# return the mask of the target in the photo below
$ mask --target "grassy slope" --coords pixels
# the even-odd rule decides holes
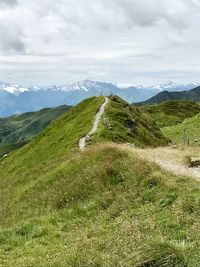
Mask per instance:
[[[52,121],[56,119],[68,110],[71,107],[65,106],[61,106],[56,108],[46,108],[39,111],[33,112],[29,112],[5,118],[0,118],[0,156],[5,155],[3,154],[9,153],[15,149],[20,147],[32,139],[49,125]]]
[[[139,159],[129,151],[123,150],[117,145],[104,144],[90,147],[83,153],[79,152],[77,148],[79,138],[90,130],[96,112],[104,99],[100,97],[86,100],[70,110],[59,119],[55,121],[41,134],[30,143],[12,154],[7,158],[0,160],[0,266],[17,266],[26,267],[31,266],[46,267],[87,266],[124,266],[153,267],[196,266],[199,260],[199,207],[200,203],[198,183],[182,177],[175,177],[153,165]],[[117,99],[109,104],[106,111],[112,124],[113,129],[119,137],[130,136],[126,133],[122,136],[124,127],[120,126],[118,118],[124,122],[123,114],[116,108],[119,104],[119,109],[124,111],[126,103]],[[107,130],[102,123],[97,136],[92,137],[94,141],[105,140],[103,134]],[[132,119],[132,112],[139,114],[136,110],[128,107],[127,112]],[[117,118],[116,125],[112,122],[112,118]]]
[[[1,179],[10,177],[11,179],[10,186],[14,183],[20,187],[26,187],[39,177],[44,171],[48,172],[52,168],[60,162],[64,161],[69,155],[67,154],[73,154],[73,151],[78,149],[78,143],[79,139],[91,130],[94,117],[99,107],[104,101],[104,97],[93,97],[82,102],[77,106],[71,109],[60,118],[52,123],[49,127],[31,142],[8,157],[3,163],[4,167],[0,169],[0,175]],[[136,109],[119,98],[117,98],[117,102],[110,99],[110,103],[106,110],[106,117],[109,113],[113,119],[112,126],[112,130],[108,129],[102,124],[98,133],[93,137],[93,141],[115,141],[112,137],[117,137],[119,141],[123,142],[127,141],[138,142],[142,147],[146,144],[157,145],[166,141],[160,130],[156,128],[154,124],[149,123],[150,126],[145,125],[145,118]],[[131,117],[135,118],[136,126],[131,133],[129,128],[124,126],[127,120],[129,121]],[[137,135],[139,134],[144,130],[145,132],[145,136],[141,141]],[[152,132],[151,126],[154,127]],[[122,109],[126,106],[125,110]],[[117,124],[113,124],[114,121]]]
[[[14,144],[0,145],[0,157],[4,156],[4,155],[9,153],[12,152],[12,151],[17,149],[25,145],[27,143],[25,142],[19,142],[21,143]]]
[[[5,207],[1,214],[0,243],[0,265],[8,267],[15,266],[27,267],[32,266],[42,267],[91,266],[161,266],[165,267],[184,266],[197,266],[199,262],[199,242],[200,238],[199,225],[199,207],[200,203],[199,190],[199,183],[182,177],[176,177],[162,170],[153,164],[147,163],[139,159],[129,151],[122,150],[115,145],[104,145],[91,147],[83,153],[77,153],[53,170],[42,174],[39,180],[25,189],[14,190],[7,194],[2,194],[1,205]],[[7,186],[11,179],[1,182],[1,191]],[[15,196],[14,205],[8,206],[12,192]],[[12,183],[12,188],[17,185]]]
[[[190,101],[167,101],[160,104],[154,105],[148,105],[140,107],[140,111],[147,113],[152,119],[156,121],[157,125],[160,127],[165,127],[174,125],[179,124],[185,119],[189,117],[192,117],[200,113],[200,105],[197,103]]]
[[[194,117],[185,119],[184,122],[179,125],[167,127],[163,128],[163,133],[164,131],[165,135],[172,139],[175,143],[183,143],[183,133],[185,128],[187,133],[187,137],[189,140],[191,145],[199,145],[200,143],[200,114],[199,114],[195,116]],[[194,141],[198,139],[198,141],[196,142]]]
[[[93,97],[82,102],[78,105],[67,112],[57,120],[53,121],[47,129],[46,129],[31,142],[22,148],[16,151],[3,162],[4,166],[0,171],[0,177],[2,178],[10,176],[16,184],[18,183],[17,179],[19,176],[20,182],[19,187],[23,184],[29,183],[35,179],[37,179],[44,170],[48,171],[51,168],[55,166],[61,161],[65,159],[73,148],[78,150],[78,140],[91,129],[94,117],[100,106],[103,102],[105,98],[101,97],[97,98]]]
[[[105,113],[103,122],[97,133],[95,137],[95,141],[110,141],[118,143],[133,143],[140,146],[155,146],[167,144],[169,141],[162,133],[152,120],[138,109],[131,105],[130,105],[125,101],[118,97],[113,96],[109,102],[108,106]]]

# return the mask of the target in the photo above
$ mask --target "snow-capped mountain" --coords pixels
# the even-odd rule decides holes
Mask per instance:
[[[0,116],[6,116],[14,114],[19,113],[38,110],[47,107],[59,106],[64,104],[69,105],[75,105],[79,102],[86,98],[93,96],[97,96],[101,94],[108,95],[112,93],[118,95],[126,100],[131,103],[136,102],[144,101],[157,94],[158,92],[167,90],[168,91],[178,91],[189,90],[198,86],[198,84],[178,84],[171,82],[159,85],[153,86],[146,86],[127,84],[115,84],[96,81],[86,80],[67,85],[59,86],[54,85],[50,86],[41,86],[33,85],[29,87],[25,87],[17,85],[13,85],[8,83],[0,82]]]
[[[29,88],[22,87],[18,85],[12,85],[8,83],[5,83],[0,81],[0,88],[1,92],[2,90],[15,95],[19,95],[19,94],[29,90]]]
[[[165,83],[155,86],[151,86],[150,88],[158,89],[160,91],[170,91],[168,92],[179,91],[190,90],[194,88],[199,86],[200,84],[198,83],[182,84],[178,84],[170,81],[166,83]]]
[[[157,85],[144,86],[140,85],[127,84],[119,83],[116,85],[120,88],[126,89],[132,87],[142,90],[144,89],[147,90],[167,91],[179,91],[190,90],[196,87],[200,86],[200,83],[196,83],[182,84],[175,83],[171,81],[168,81],[168,82]]]

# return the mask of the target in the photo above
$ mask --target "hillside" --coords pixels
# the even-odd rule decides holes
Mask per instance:
[[[167,136],[175,143],[183,143],[183,134],[185,129],[186,131],[187,139],[191,145],[200,145],[200,114],[197,114],[197,115],[191,118],[188,118],[183,121],[180,125],[170,126],[171,127],[166,127],[162,129],[166,136]]]
[[[192,117],[200,113],[200,107],[199,103],[196,103],[192,101],[180,100],[169,100],[171,101],[166,101],[160,104],[149,105],[145,105],[139,108],[141,111],[147,113],[151,118],[151,119],[155,120],[157,124],[160,128],[164,127],[169,126],[180,124],[183,120],[187,118]]]
[[[178,92],[171,92],[165,91],[161,92],[147,100],[142,102],[135,103],[136,106],[147,105],[158,104],[168,100],[188,100],[196,102],[200,102],[200,87],[199,87],[192,89],[193,90]]]
[[[0,156],[10,152],[10,151],[23,145],[29,141],[47,127],[52,121],[56,119],[64,113],[71,107],[67,106],[61,106],[56,108],[48,108],[35,112],[31,112],[4,118],[0,118]]]
[[[104,97],[94,97],[89,99],[85,100],[75,107],[71,109],[57,120],[52,123],[51,125],[29,144],[20,150],[16,152],[15,157],[22,161],[18,165],[20,166],[24,161],[28,161],[32,165],[42,166],[46,162],[52,158],[53,160],[57,156],[61,157],[61,156],[66,154],[71,148],[78,148],[78,140],[91,129],[93,119],[100,105],[104,101]],[[110,100],[103,120],[99,126],[98,131],[92,139],[92,143],[110,141],[121,143],[128,142],[137,144],[142,147],[147,146],[166,145],[168,141],[157,127],[154,122],[150,120],[147,116],[143,115],[139,110],[118,97],[113,96]],[[107,124],[111,124],[111,127]]]
[[[15,266],[27,267],[32,266],[44,267],[91,266],[105,266],[168,267],[181,266],[192,267],[199,264],[199,242],[200,238],[199,227],[199,183],[188,178],[173,175],[161,169],[153,163],[149,163],[141,159],[126,146],[115,143],[134,142],[141,146],[154,146],[167,143],[166,139],[152,121],[140,111],[118,97],[110,97],[104,116],[99,125],[98,130],[92,137],[85,150],[81,153],[78,147],[78,140],[90,131],[92,126],[95,115],[104,101],[104,97],[95,97],[85,100],[71,109],[49,125],[43,132],[27,145],[11,154],[6,158],[0,159],[0,246],[0,265],[8,267]],[[141,137],[136,136],[141,133]]]
[[[111,97],[105,113],[104,124],[99,128],[94,140],[97,142],[106,142],[111,141],[117,143],[130,143],[135,144],[141,147],[151,146],[166,145],[169,141],[163,135],[160,130],[151,119],[138,109],[116,96]]]
[[[1,265],[6,267],[17,266],[35,266],[44,267],[57,266],[61,267],[72,266],[166,266],[170,267],[177,266],[183,266],[192,267],[198,264],[199,260],[199,202],[199,183],[186,178],[173,176],[152,164],[139,160],[134,154],[110,144],[91,147],[83,153],[75,153],[58,164],[54,170],[43,171],[39,179],[26,184],[23,178],[12,179],[12,174],[5,179],[1,179],[1,216],[0,239],[1,244],[0,257]]]

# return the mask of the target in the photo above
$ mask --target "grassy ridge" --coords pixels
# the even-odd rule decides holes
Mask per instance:
[[[162,133],[158,127],[156,126],[155,122],[150,119],[144,112],[140,112],[140,110],[129,104],[127,102],[116,96],[111,97],[107,107],[104,115],[104,119],[101,126],[98,130],[93,140],[100,142],[111,141],[117,143],[133,143],[137,145],[142,147],[151,146],[165,145],[170,141]]]
[[[139,108],[141,111],[147,113],[152,119],[156,121],[157,124],[160,128],[174,125],[179,124],[185,119],[191,117],[192,117],[200,113],[200,105],[197,103],[190,101],[177,101],[173,100],[175,101],[167,101],[160,104],[143,106]]]
[[[78,148],[78,140],[91,130],[95,114],[104,101],[103,97],[93,97],[82,102],[70,110],[57,120],[26,146],[12,153],[6,158],[0,160],[0,266],[6,267],[17,266],[25,267],[32,266],[43,267],[90,266],[102,266],[171,267],[178,266],[192,267],[199,264],[199,207],[200,203],[199,192],[199,183],[186,178],[173,176],[154,165],[137,158],[133,153],[122,146],[110,142],[133,142],[143,146],[160,144],[167,141],[155,124],[135,108],[129,105],[118,97],[112,97],[96,134],[92,137],[91,144],[82,154]]]
[[[88,132],[89,132],[92,126],[94,117],[100,106],[103,102],[105,98],[101,97],[97,98],[93,97],[82,102],[78,105],[67,112],[57,120],[52,122],[48,128],[46,129],[31,142],[27,144],[27,145],[16,151],[5,160],[3,160],[3,168],[0,169],[0,175],[1,179],[10,178],[12,182],[18,183],[19,178],[21,181],[18,187],[24,186],[40,176],[45,170],[47,171],[59,162],[63,160],[64,161],[72,149],[78,149],[78,142],[80,138]]]
[[[4,194],[3,188],[9,185],[10,179],[1,181],[1,198],[0,259],[1,265],[6,267],[17,266],[25,267],[30,266],[46,267],[55,266],[59,267],[74,266],[135,266],[139,267],[150,266],[172,267],[177,266],[195,267],[199,265],[199,242],[200,238],[199,227],[199,183],[182,177],[176,177],[162,170],[154,164],[147,163],[139,159],[132,153],[116,146],[117,145],[104,145],[91,147],[83,153],[76,153],[53,170],[42,174],[39,180],[25,188],[11,191],[10,194]],[[14,205],[8,205],[11,193],[15,195]],[[17,186],[16,184],[12,184],[12,188]]]
[[[78,105],[70,110],[57,120],[55,121],[44,131],[31,142],[11,155],[7,158],[0,161],[1,166],[0,173],[1,180],[9,181],[6,188],[7,192],[13,188],[20,191],[24,188],[25,189],[37,181],[44,172],[49,172],[55,167],[64,161],[78,149],[78,143],[79,139],[91,130],[94,118],[100,106],[104,101],[104,97],[93,97],[82,102]],[[111,99],[109,105],[106,109],[106,117],[108,113],[113,117],[113,121],[116,121],[115,127],[113,127],[111,131],[102,123],[97,134],[92,137],[92,142],[105,141],[111,141],[113,136],[124,138],[117,140],[123,142],[127,141],[138,142],[142,146],[147,144],[155,145],[157,140],[157,145],[162,142],[166,142],[166,139],[159,129],[153,124],[149,123],[150,127],[154,127],[152,132],[151,128],[144,129],[147,124],[143,124],[145,121],[142,115],[136,109],[119,98],[115,100]],[[131,118],[135,118],[134,128],[130,129],[127,124],[127,119],[130,123]],[[138,132],[144,130],[145,138],[141,139],[137,136]],[[109,135],[110,131],[113,134]],[[123,110],[126,109],[127,113]],[[125,113],[124,117],[121,116]]]
[[[9,153],[13,150],[21,146],[29,141],[47,127],[52,121],[56,119],[68,110],[71,107],[65,106],[61,106],[56,108],[48,108],[35,112],[30,112],[5,118],[0,118],[0,156],[4,155],[5,153]]]

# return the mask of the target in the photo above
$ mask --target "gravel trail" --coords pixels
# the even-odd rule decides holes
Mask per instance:
[[[187,165],[186,156],[192,152],[188,149],[184,150],[178,149],[176,149],[169,147],[163,147],[151,149],[143,149],[128,147],[128,149],[135,153],[140,157],[150,162],[155,162],[153,163],[157,164],[166,170],[171,172],[177,175],[180,175],[189,177],[193,177],[195,179],[200,181],[200,167],[190,167]]]
[[[108,105],[109,99],[108,97],[105,97],[105,101],[101,106],[95,117],[93,124],[92,130],[82,138],[79,141],[79,147],[82,152],[85,148],[86,144],[86,142],[90,137],[91,136],[95,133],[98,127],[99,122],[101,118],[104,113],[107,103]]]

